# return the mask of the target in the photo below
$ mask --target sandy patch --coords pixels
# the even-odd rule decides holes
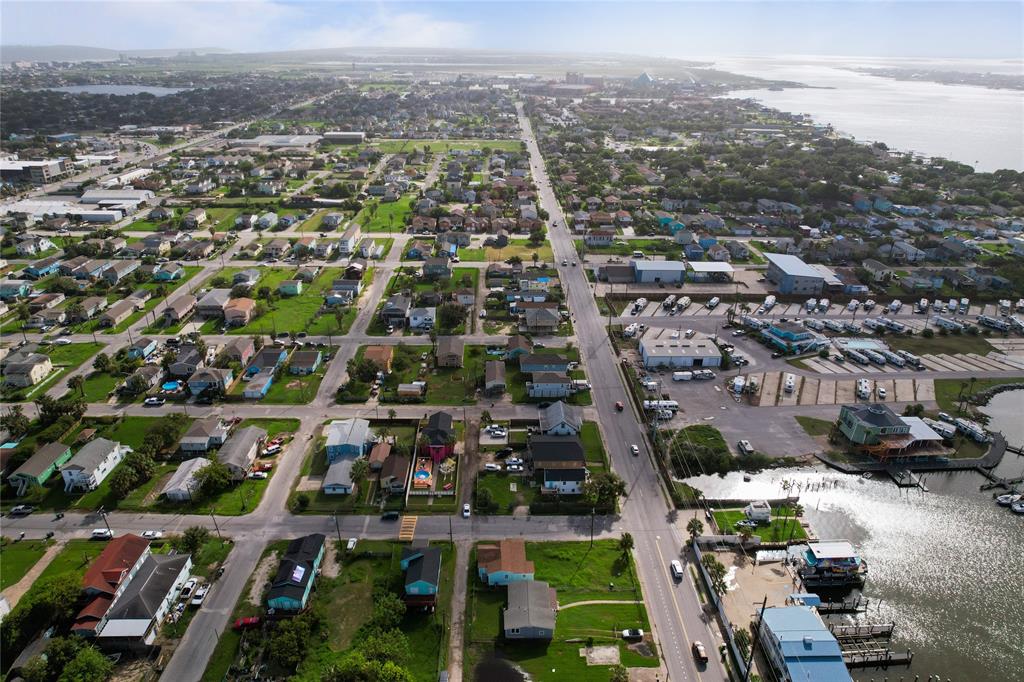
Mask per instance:
[[[584,647],[579,650],[580,655],[586,658],[588,666],[593,665],[618,665],[620,662],[620,652],[618,646],[602,645],[604,646],[595,646],[590,648]]]
[[[275,569],[278,564],[278,559],[277,552],[273,552],[263,559],[257,567],[253,575],[253,579],[247,599],[249,603],[255,606],[260,606],[262,603],[262,592],[265,585],[269,580],[271,574]]]
[[[321,566],[321,570],[324,577],[331,578],[337,577],[340,573],[340,565],[337,560],[337,550],[341,548],[336,546],[337,542],[328,541],[323,561]]]
[[[314,492],[320,490],[323,484],[324,476],[322,475],[301,476],[296,486],[296,491],[310,491]]]

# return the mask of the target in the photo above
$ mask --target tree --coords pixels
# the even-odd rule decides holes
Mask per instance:
[[[306,510],[309,506],[311,500],[308,494],[304,492],[297,494],[295,501],[295,505],[296,511],[301,512]]]
[[[698,518],[694,517],[687,524],[686,529],[691,538],[694,539],[704,533],[704,525]]]
[[[109,372],[111,368],[111,358],[105,353],[101,352],[94,358],[93,367],[96,371],[103,373]]]
[[[353,481],[357,481],[361,480],[367,476],[369,472],[369,464],[366,459],[360,458],[353,462],[351,470],[351,476]]]
[[[742,627],[740,628],[736,628],[734,632],[734,638],[737,646],[740,650],[741,654],[745,657],[748,655],[751,642],[750,635],[747,629]]]
[[[582,496],[587,504],[607,510],[613,509],[618,498],[626,494],[625,482],[614,472],[600,472],[595,474],[584,484]]]
[[[86,409],[86,404],[78,397],[63,397],[58,400],[44,394],[34,401],[39,411],[38,421],[41,425],[46,426],[53,424],[63,417],[67,417],[72,423],[76,422],[84,416]]]
[[[209,539],[209,530],[202,526],[191,526],[184,531],[180,541],[181,550],[190,554],[195,555]]]
[[[488,410],[484,410],[481,414],[481,422],[486,424],[490,424],[494,421],[491,414]]]
[[[354,379],[363,383],[369,383],[373,381],[381,369],[375,361],[364,358],[357,359],[353,357],[349,362],[347,367],[349,375]]]
[[[133,374],[126,381],[124,390],[130,395],[135,396],[144,392],[148,389],[148,385],[145,379],[139,375]]]
[[[724,580],[726,569],[724,565],[712,554],[704,554],[701,561],[711,580],[712,586],[718,594],[722,594],[726,588]]]
[[[628,669],[622,665],[617,665],[611,668],[610,673],[609,682],[629,682],[630,679]]]
[[[0,427],[8,431],[12,437],[16,438],[25,435],[29,431],[31,423],[30,419],[24,414],[23,407],[18,404],[13,404],[0,418]]]
[[[22,597],[17,604],[4,619],[4,628],[0,632],[5,652],[18,651],[28,644],[35,635],[52,624],[67,621],[77,612],[76,606],[81,592],[81,579],[72,574],[62,574],[56,576],[40,578],[31,590]]]
[[[478,509],[483,511],[490,510],[494,504],[492,492],[487,488],[478,488],[476,491],[476,505]]]
[[[437,308],[438,323],[441,328],[446,330],[450,330],[455,328],[465,320],[466,312],[465,307],[458,303],[454,302],[446,302]]]
[[[229,487],[231,480],[231,474],[226,465],[218,461],[214,460],[207,465],[196,471],[194,477],[199,486],[201,493],[205,495],[213,495]]]
[[[531,259],[534,265],[535,266],[536,266],[539,260],[539,256],[537,252],[533,252],[531,255]]]
[[[618,546],[620,551],[624,554],[628,554],[633,549],[635,544],[633,536],[628,532],[624,532],[619,541]]]
[[[111,491],[117,499],[125,499],[137,486],[137,474],[131,469],[123,466],[116,469],[109,477]]]
[[[397,413],[395,409],[394,408],[390,408],[387,413],[388,418],[390,421],[394,421],[397,417]]]
[[[68,385],[71,390],[79,392],[84,398],[84,386],[85,380],[83,376],[79,375],[74,375],[68,379]]]
[[[113,662],[99,651],[96,647],[89,645],[81,647],[74,659],[63,669],[56,682],[94,682],[108,679],[113,672],[114,666]]]
[[[390,630],[399,626],[406,613],[406,605],[395,593],[388,590],[383,590],[378,594],[374,594],[374,601],[373,614],[371,622],[373,626],[382,630]]]
[[[268,647],[268,652],[272,660],[286,668],[293,669],[302,661],[313,634],[319,629],[319,619],[313,611],[308,611],[294,618],[279,621],[271,635]]]
[[[410,648],[408,639],[402,631],[393,628],[389,630],[381,630],[373,633],[363,639],[357,646],[358,650],[369,660],[383,662],[389,661],[399,665],[403,664],[410,658]]]

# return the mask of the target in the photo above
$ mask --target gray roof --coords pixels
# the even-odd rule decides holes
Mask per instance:
[[[437,356],[452,354],[462,356],[464,348],[464,341],[461,337],[455,336],[442,336],[437,338]]]
[[[795,276],[817,278],[822,278],[822,274],[814,268],[806,263],[800,258],[793,255],[766,252],[763,254],[768,261],[777,267],[785,274]]]
[[[353,485],[351,474],[352,466],[355,460],[350,458],[340,458],[329,466],[323,480],[323,487],[338,485],[349,487]]]
[[[35,453],[16,470],[10,475],[27,475],[36,478],[40,475],[58,459],[63,453],[69,449],[69,446],[59,443],[49,443],[37,449]]]
[[[335,420],[325,427],[326,443],[328,447],[347,444],[361,446],[365,444],[371,437],[369,420],[355,418],[353,419]]]
[[[222,433],[226,433],[226,428],[218,416],[213,416],[202,419],[199,419],[195,421],[182,438],[183,441],[197,438],[207,440],[212,436]]]
[[[862,421],[877,427],[899,427],[906,426],[905,422],[898,416],[886,405],[877,403],[868,405],[852,405],[846,406],[856,417]]]
[[[230,298],[230,289],[213,289],[205,295],[199,301],[197,306],[201,307],[218,306],[222,308],[226,305]]]
[[[485,383],[498,382],[505,383],[506,371],[504,362],[497,360],[492,360],[485,363]]]
[[[150,554],[128,585],[126,589],[107,614],[108,621],[117,620],[134,620],[151,619],[155,617],[163,601],[191,556],[187,554],[166,555],[162,554]]]
[[[241,469],[247,469],[250,464],[249,453],[254,451],[254,447],[258,441],[265,439],[267,435],[266,431],[260,428],[251,426],[240,429],[225,441],[218,454],[218,458],[221,463],[226,465],[230,464]]]
[[[542,431],[546,431],[564,422],[578,431],[582,428],[582,410],[568,405],[562,401],[558,401],[541,411],[539,424]]]
[[[121,446],[121,444],[105,438],[96,438],[88,443],[73,456],[62,469],[78,468],[84,471],[93,471],[109,456],[112,451]]]
[[[552,589],[546,582],[533,580],[510,582],[507,587],[508,607],[504,610],[503,625],[504,629],[542,628],[550,630],[555,630],[555,611],[552,604]]]
[[[209,460],[201,457],[197,457],[185,461],[181,464],[168,481],[166,485],[162,488],[161,493],[165,495],[174,490],[182,490],[190,492],[194,491],[198,489],[198,485],[195,479],[195,473],[209,464]]]

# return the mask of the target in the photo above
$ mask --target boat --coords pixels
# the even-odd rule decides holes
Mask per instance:
[[[873,478],[873,474],[870,472],[865,472],[862,474],[862,478],[866,479],[870,479]]]
[[[1012,504],[1010,508],[1013,513],[1020,514],[1024,514],[1024,501],[1019,501]]]
[[[743,475],[743,480],[746,482],[750,482],[752,479],[750,475],[746,474]]]
[[[1022,500],[1022,494],[1007,493],[999,496],[996,499],[997,504],[1001,506],[1009,506]]]

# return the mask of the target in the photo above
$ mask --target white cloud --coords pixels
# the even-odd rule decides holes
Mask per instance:
[[[388,12],[386,3],[370,16],[362,18],[354,18],[350,23],[325,25],[301,33],[291,45],[296,49],[348,47],[357,46],[412,47],[469,47],[472,43],[474,32],[469,24],[434,18],[425,14],[409,12]]]

